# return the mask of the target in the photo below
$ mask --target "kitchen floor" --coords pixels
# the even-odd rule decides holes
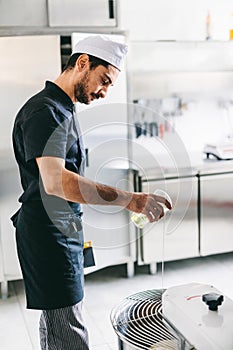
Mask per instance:
[[[212,285],[223,293],[233,299],[233,253],[229,253],[202,258],[189,259],[181,261],[171,262],[165,263],[164,274],[163,280],[161,274],[162,266],[158,263],[158,271],[156,275],[150,275],[148,272],[148,266],[137,266],[135,269],[135,276],[132,278],[126,278],[126,266],[124,265],[109,267],[86,276],[84,308],[84,314],[90,335],[91,350],[118,350],[118,341],[111,325],[110,314],[113,307],[117,305],[127,296],[143,290],[161,288],[162,286],[165,288],[176,285],[192,282],[197,282]],[[9,298],[5,300],[0,299],[0,350],[39,350],[38,327],[39,311],[25,309],[25,295],[22,281],[9,282]]]

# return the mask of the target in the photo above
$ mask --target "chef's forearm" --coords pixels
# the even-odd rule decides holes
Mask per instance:
[[[69,201],[86,204],[111,205],[121,206],[129,210],[137,212],[143,211],[147,201],[147,195],[144,193],[133,193],[102,184],[94,182],[73,172],[70,171],[64,167],[64,160],[59,158],[51,157],[42,157],[36,159],[42,180],[44,189],[47,194],[57,196]]]
[[[127,207],[132,200],[133,194],[129,192],[118,189],[113,187],[98,183],[92,181],[86,178],[65,169],[64,168],[62,176],[62,188],[57,195],[69,201],[82,203],[86,204],[109,205],[115,205],[125,207]]]

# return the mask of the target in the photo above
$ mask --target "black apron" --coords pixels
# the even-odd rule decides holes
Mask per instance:
[[[16,230],[16,239],[18,255],[24,279],[27,304],[27,308],[34,309],[54,309],[73,305],[82,300],[84,280],[83,271],[83,235],[81,217],[81,213],[75,213],[71,211],[66,211],[55,210],[52,216],[47,214],[43,207],[42,203],[36,201],[29,203],[24,203],[19,211],[12,217]]]

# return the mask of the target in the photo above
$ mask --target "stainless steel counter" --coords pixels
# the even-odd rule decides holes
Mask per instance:
[[[146,232],[140,235],[138,253],[139,251],[138,261],[142,264],[149,264],[151,273],[155,273],[157,262],[182,259],[200,256],[223,253],[233,251],[232,224],[233,192],[231,184],[233,180],[233,160],[221,161],[214,159],[206,159],[199,155],[199,157],[190,155],[190,167],[177,167],[173,166],[163,167],[145,168],[139,171],[138,186],[139,190],[152,193],[157,189],[160,188],[168,192],[172,199],[174,210],[166,214],[166,227],[161,221],[155,225],[146,227]],[[163,237],[163,231],[170,232]],[[161,251],[164,243],[165,252]],[[163,158],[163,164],[167,163]]]
[[[197,160],[192,161],[192,157],[190,156],[191,160],[190,167],[176,167],[174,166],[158,168],[144,168],[143,171],[139,170],[139,176],[146,179],[147,181],[151,181],[157,179],[172,178],[192,176],[198,175],[226,173],[233,172],[233,160],[220,161],[215,159],[209,159],[201,158]]]
[[[206,174],[223,173],[233,172],[233,160],[221,161],[213,159],[205,159],[197,168],[199,174],[202,175]]]

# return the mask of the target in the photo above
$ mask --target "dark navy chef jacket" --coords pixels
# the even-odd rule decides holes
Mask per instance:
[[[69,202],[55,196],[46,194],[39,173],[36,158],[45,156],[61,158],[65,160],[65,167],[72,172],[83,175],[84,167],[84,152],[78,123],[74,111],[74,104],[67,94],[54,83],[47,81],[44,89],[28,100],[17,114],[13,130],[13,143],[16,160],[18,164],[23,192],[19,199],[22,208],[11,218],[16,228],[16,238],[18,255],[25,283],[27,307],[35,309],[53,309],[73,305],[83,299],[83,236],[80,204]]]

